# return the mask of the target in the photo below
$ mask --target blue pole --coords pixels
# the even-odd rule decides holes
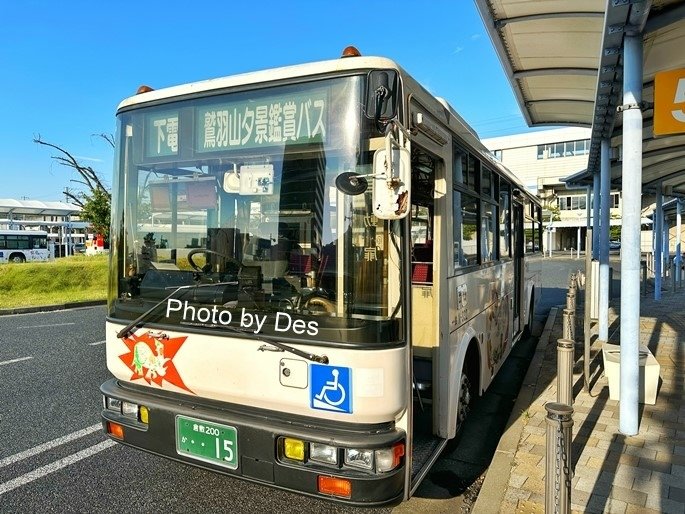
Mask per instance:
[[[604,341],[608,341],[608,319],[609,297],[609,236],[610,214],[610,141],[604,138],[601,142],[600,165],[600,206],[599,265],[599,300],[598,319],[599,323],[598,336],[599,340]]]
[[[623,110],[623,159],[622,166],[623,188],[621,293],[620,340],[620,380],[619,429],[622,434],[631,436],[638,434],[639,353],[640,289],[640,238],[642,171],[642,116],[640,105],[642,100],[643,52],[642,35],[625,35],[624,42]]]

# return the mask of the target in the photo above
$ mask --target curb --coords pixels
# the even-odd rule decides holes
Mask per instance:
[[[499,514],[511,473],[514,458],[524,426],[521,414],[534,400],[534,395],[546,350],[559,307],[552,307],[548,316],[517,398],[507,423],[508,427],[501,438],[487,472],[483,483],[472,510],[476,514],[486,513]]]
[[[6,309],[0,309],[0,316],[9,315],[33,313],[54,311],[102,305],[106,305],[107,301],[105,300],[98,300],[94,301],[74,302],[69,303],[43,306]]]

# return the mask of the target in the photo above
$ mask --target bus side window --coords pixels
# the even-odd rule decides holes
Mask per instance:
[[[412,284],[432,284],[433,280],[433,248],[432,241],[430,240],[423,244],[415,245],[413,249],[412,268]]]

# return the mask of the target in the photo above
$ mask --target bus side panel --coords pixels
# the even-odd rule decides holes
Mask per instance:
[[[480,393],[486,389],[510,352],[512,346],[511,323],[511,304],[514,284],[513,262],[510,261],[468,272],[448,280],[449,295],[450,347],[450,358],[441,361],[440,386],[444,388],[442,398],[446,399],[439,407],[446,415],[441,416],[439,432],[453,437],[455,427],[460,378],[470,341],[476,341],[479,354],[480,369],[479,377],[470,377]]]
[[[406,347],[374,351],[362,351],[292,344],[302,350],[329,357],[330,366],[318,365],[292,354],[276,350],[260,351],[260,347],[270,348],[266,341],[200,334],[166,331],[163,335],[142,329],[125,340],[117,338],[115,333],[123,327],[107,322],[107,367],[118,380],[149,387],[152,393],[159,389],[230,403],[299,415],[359,423],[383,423],[397,420],[407,407],[406,388],[407,367]],[[317,374],[320,385],[339,377],[341,388],[345,389],[345,400],[338,406],[334,405],[341,396],[331,399],[331,406],[314,400],[319,391],[314,390]],[[340,375],[329,374],[338,367]]]

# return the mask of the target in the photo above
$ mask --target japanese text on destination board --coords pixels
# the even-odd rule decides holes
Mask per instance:
[[[312,92],[305,95],[280,96],[275,98],[267,98],[254,102],[241,102],[200,108],[196,109],[196,152],[208,152],[231,148],[251,148],[291,142],[302,143],[326,140],[327,100],[325,92]]]

